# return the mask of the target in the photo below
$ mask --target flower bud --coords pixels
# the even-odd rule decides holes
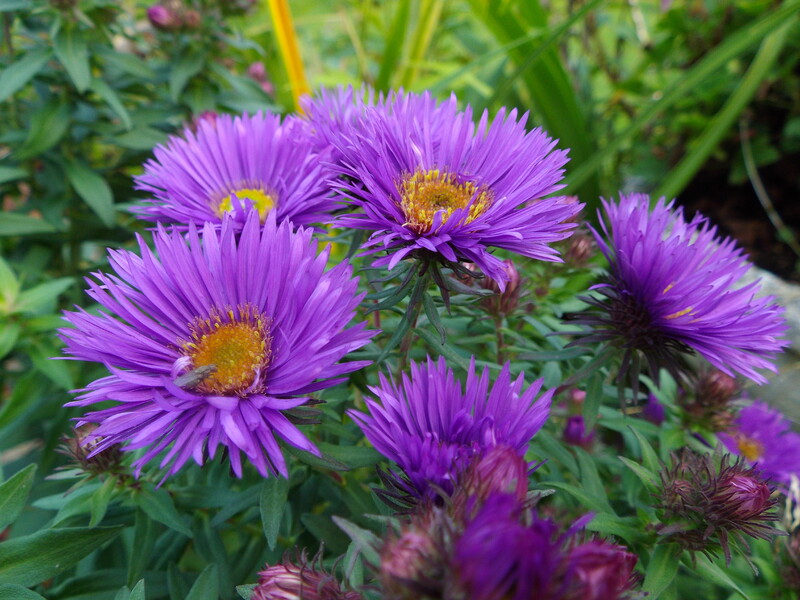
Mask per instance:
[[[568,417],[567,422],[563,431],[563,439],[566,443],[588,449],[592,446],[594,439],[594,432],[586,433],[584,418],[580,415],[575,415]]]
[[[119,445],[112,445],[96,453],[95,452],[103,442],[103,438],[92,435],[97,426],[93,424],[86,424],[74,430],[72,436],[62,438],[62,443],[58,451],[63,454],[72,458],[74,466],[91,475],[112,474],[120,472],[122,467],[122,454]]]
[[[481,300],[481,304],[488,313],[494,316],[507,316],[513,313],[519,305],[519,300],[522,294],[524,281],[512,260],[504,260],[504,269],[509,278],[506,284],[505,290],[502,293],[497,283],[493,280],[487,277],[478,280],[480,286],[485,289],[495,292],[495,295],[486,297]]]
[[[421,597],[436,596],[441,586],[445,564],[443,555],[435,539],[439,532],[444,514],[428,505],[415,515],[410,523],[406,524],[398,534],[390,531],[380,551],[381,562],[379,575],[384,597],[393,600],[415,600]]]
[[[147,17],[153,27],[160,30],[167,31],[173,31],[179,29],[182,25],[182,21],[179,14],[175,11],[168,7],[160,4],[151,5],[147,10]]]
[[[758,517],[769,505],[771,492],[769,486],[762,480],[740,473],[733,473],[726,480],[722,481],[715,495],[714,500],[723,504],[731,511],[736,519],[744,521]]]
[[[192,9],[186,9],[181,16],[183,28],[191,30],[196,29],[200,27],[202,23],[202,17],[200,13],[196,10]]]
[[[648,399],[642,410],[642,415],[645,420],[660,426],[665,420],[665,408],[653,394],[649,394]]]
[[[596,253],[596,243],[593,237],[589,233],[580,229],[570,237],[569,244],[565,252],[564,259],[565,263],[574,268],[585,268],[591,259]]]
[[[498,493],[509,494],[515,497],[521,504],[527,498],[529,465],[514,449],[507,446],[499,446],[491,449],[482,456],[477,457],[470,463],[461,479],[453,499],[454,511],[459,521],[478,509],[490,495]]]
[[[682,400],[688,417],[691,422],[715,431],[723,431],[729,428],[734,418],[735,414],[731,406],[731,402],[739,390],[739,386],[735,378],[715,369],[702,372],[694,385],[694,397]]]
[[[259,582],[252,594],[252,600],[361,600],[361,595],[355,592],[344,592],[339,583],[332,575],[325,572],[318,563],[322,561],[319,554],[309,563],[304,552],[297,557],[300,564],[293,564],[285,556],[282,563],[272,566],[268,566],[259,573]]]
[[[571,575],[572,590],[568,597],[583,600],[615,600],[630,589],[634,581],[633,570],[637,561],[637,556],[627,551],[624,547],[612,544],[603,540],[592,540],[574,547],[569,555],[567,572]]]

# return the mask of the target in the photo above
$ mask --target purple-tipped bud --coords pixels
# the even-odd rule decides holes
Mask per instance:
[[[200,27],[202,23],[202,17],[200,13],[196,10],[192,9],[187,10],[183,11],[182,18],[182,24],[185,29],[191,30],[196,29]]]
[[[603,540],[592,540],[574,547],[568,558],[568,573],[574,589],[573,593],[568,594],[569,600],[616,600],[630,590],[635,580],[633,570],[637,561],[637,556],[627,551],[625,547],[612,544]]]
[[[692,552],[701,551],[711,555],[721,548],[729,565],[731,559],[729,538],[737,539],[745,548],[747,544],[745,536],[767,539],[778,531],[766,523],[779,519],[772,510],[778,501],[770,498],[773,490],[756,469],[746,467],[739,461],[729,465],[729,455],[724,455],[718,466],[712,457],[685,448],[680,455],[673,455],[673,466],[661,472],[662,490],[660,508],[664,509],[662,524],[656,528],[659,534]]]
[[[689,421],[714,431],[723,431],[729,429],[736,413],[730,403],[738,394],[740,387],[736,379],[716,369],[710,369],[700,374],[694,386],[694,397],[687,397],[682,400]]]
[[[381,560],[379,578],[385,597],[394,600],[415,600],[421,597],[437,597],[442,585],[445,566],[444,557],[435,538],[441,533],[443,519],[445,515],[436,509],[428,506],[417,512],[409,524],[405,525],[399,533],[390,532],[380,551]]]
[[[453,499],[454,512],[458,521],[467,518],[480,508],[489,496],[499,493],[513,496],[522,504],[527,497],[530,466],[516,450],[507,446],[500,446],[491,449],[482,456],[473,460],[462,477]]]
[[[299,564],[292,563],[285,556],[282,563],[267,567],[259,573],[259,582],[252,594],[252,600],[361,600],[361,595],[355,592],[346,592],[342,590],[340,584],[332,575],[327,573],[321,568],[319,554],[310,564],[307,560],[305,552],[298,557]]]
[[[260,83],[266,81],[267,75],[266,67],[262,61],[258,61],[249,65],[247,69],[247,75],[256,81]]]
[[[488,313],[494,316],[507,316],[513,313],[519,305],[519,301],[523,290],[524,281],[512,260],[503,260],[503,270],[509,278],[505,285],[505,290],[501,291],[499,286],[496,281],[488,277],[483,278],[478,280],[480,286],[485,289],[495,292],[495,295],[482,299],[481,304]]]
[[[580,415],[575,415],[568,417],[567,422],[563,431],[563,439],[566,443],[588,449],[592,446],[594,439],[594,431],[586,433],[584,418]]]
[[[173,31],[179,29],[182,25],[182,21],[180,15],[169,7],[159,4],[151,5],[147,10],[147,17],[153,27],[160,30],[167,31]]]
[[[648,399],[642,410],[642,415],[644,419],[659,426],[665,421],[665,411],[664,407],[656,397],[655,395],[649,393]]]

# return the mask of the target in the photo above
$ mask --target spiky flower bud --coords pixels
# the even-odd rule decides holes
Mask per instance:
[[[156,4],[151,6],[147,10],[147,17],[153,27],[163,31],[173,31],[181,28],[182,24],[182,20],[180,14],[176,11],[169,7],[161,4]]]
[[[508,277],[508,280],[505,285],[505,290],[501,291],[500,287],[496,281],[488,277],[484,277],[478,280],[480,287],[495,292],[495,295],[489,296],[481,300],[481,304],[488,313],[495,317],[507,316],[513,313],[519,305],[519,301],[523,290],[524,280],[512,260],[503,260],[503,268]]]
[[[471,517],[483,504],[490,495],[499,493],[512,495],[521,503],[525,502],[528,492],[528,475],[531,470],[529,463],[515,450],[507,446],[498,446],[487,451],[484,455],[474,458],[460,478],[459,483],[452,498],[452,509],[457,521],[463,521]]]
[[[356,592],[347,592],[343,591],[340,584],[333,576],[322,569],[321,562],[321,553],[316,555],[310,563],[304,550],[297,558],[298,565],[292,562],[285,555],[282,563],[267,567],[259,573],[259,582],[252,594],[252,600],[361,600],[361,595]]]
[[[390,531],[380,551],[381,562],[379,576],[384,597],[388,600],[413,600],[426,597],[438,597],[441,591],[445,568],[444,555],[439,538],[447,520],[446,515],[440,510],[429,505],[420,509],[408,523],[398,532]]]
[[[624,547],[599,539],[595,539],[576,546],[569,554],[567,571],[579,584],[574,586],[574,593],[566,597],[576,600],[609,600],[618,598],[633,585],[633,570],[637,561],[637,556],[631,553]]]
[[[699,375],[694,386],[694,393],[684,398],[682,402],[686,412],[687,420],[694,424],[698,424],[713,431],[723,431],[729,428],[735,416],[735,411],[730,404],[741,388],[735,378],[716,369],[708,369]]]
[[[662,485],[660,506],[663,510],[662,522],[657,528],[658,534],[692,552],[700,551],[706,554],[714,554],[721,547],[728,564],[731,559],[729,538],[736,540],[747,547],[745,536],[767,539],[779,531],[766,523],[779,519],[772,510],[778,501],[770,497],[774,490],[763,478],[760,472],[737,461],[731,465],[727,454],[717,464],[713,456],[700,454],[685,448],[679,455],[673,455],[673,465],[660,473]]]
[[[62,438],[62,443],[57,451],[73,459],[73,466],[93,476],[98,476],[104,474],[115,474],[122,471],[122,453],[119,446],[115,444],[98,451],[104,439],[91,435],[97,426],[93,424],[86,424],[73,430],[73,435]]]
[[[564,260],[566,264],[574,268],[585,268],[591,259],[597,252],[597,246],[592,236],[583,228],[579,228],[570,239],[564,256]]]

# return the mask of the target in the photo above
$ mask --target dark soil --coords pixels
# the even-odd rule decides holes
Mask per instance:
[[[785,279],[800,283],[800,259],[789,246],[778,238],[777,233],[748,180],[740,185],[732,185],[729,181],[729,165],[711,162],[704,169],[680,195],[679,200],[686,208],[687,217],[699,211],[718,225],[720,233],[736,238],[747,251],[755,264]],[[800,154],[785,155],[777,163],[759,168],[759,173],[777,212],[796,237],[800,240]]]

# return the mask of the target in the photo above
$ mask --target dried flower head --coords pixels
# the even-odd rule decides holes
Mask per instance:
[[[747,547],[745,536],[766,539],[780,532],[768,524],[779,519],[773,510],[778,501],[770,497],[774,490],[759,471],[740,462],[729,463],[729,455],[724,455],[717,466],[714,456],[700,454],[687,448],[679,454],[673,454],[672,466],[661,471],[660,509],[663,509],[662,522],[657,528],[658,533],[667,540],[676,542],[689,551],[713,555],[721,548],[728,564],[731,559],[730,541],[735,540]]]

